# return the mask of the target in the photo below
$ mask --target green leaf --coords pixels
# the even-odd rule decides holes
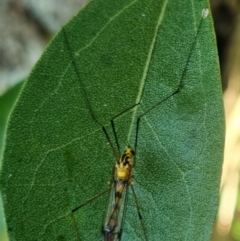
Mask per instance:
[[[4,95],[0,96],[0,143],[0,156],[2,156],[3,143],[7,120],[11,110],[13,106],[16,101],[18,95],[22,86],[22,82],[19,83],[7,91]],[[0,240],[6,240],[6,229],[3,215],[2,204],[2,200],[0,200]]]
[[[20,82],[20,83],[16,85],[4,94],[5,95],[0,96],[0,136],[0,156],[2,155],[2,151],[4,135],[7,121],[8,117],[13,106],[16,101],[18,95],[22,86],[22,82]]]
[[[197,240],[209,240],[218,204],[218,192],[223,152],[224,132],[223,109],[218,62],[212,20],[210,15],[202,17],[202,11],[209,6],[207,1],[195,1],[95,0],[71,20],[51,43],[33,70],[23,90],[9,121],[1,176],[3,200],[10,240],[78,240],[76,229],[80,233],[81,240],[101,240],[101,231],[108,195],[100,195],[74,213],[77,224],[75,228],[70,211],[109,187],[108,182],[111,178],[115,159],[101,126],[104,125],[114,145],[115,143],[110,119],[141,100],[140,104],[116,118],[114,122],[121,151],[125,149],[127,142],[134,148],[137,116],[155,106],[152,110],[146,113],[140,121],[134,173],[134,186],[148,241]],[[132,240],[145,240],[131,189],[129,189],[121,241]]]

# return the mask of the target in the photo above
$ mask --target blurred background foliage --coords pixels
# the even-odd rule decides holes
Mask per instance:
[[[4,134],[7,121],[10,112],[17,98],[22,86],[23,80],[28,74],[47,44],[58,30],[81,8],[90,0],[44,0],[40,1],[30,0],[2,0],[0,3],[0,98],[0,158],[2,153]],[[239,93],[240,87],[240,0],[211,0],[210,3],[216,32],[220,63],[226,120],[226,133],[225,152],[220,193],[221,198],[220,201],[219,210],[213,232],[212,241],[240,241],[240,192],[239,188],[240,148],[240,97]],[[3,212],[0,198],[0,241],[7,241],[7,236],[5,228]]]

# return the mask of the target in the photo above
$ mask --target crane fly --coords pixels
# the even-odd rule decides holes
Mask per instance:
[[[139,102],[127,108],[113,117],[112,117],[110,121],[117,149],[115,148],[112,142],[105,126],[101,124],[94,114],[92,107],[88,98],[86,88],[83,82],[79,79],[80,84],[84,94],[85,95],[86,105],[93,120],[100,126],[112,149],[116,160],[113,169],[113,173],[109,188],[92,197],[80,205],[71,210],[71,215],[77,235],[78,240],[81,240],[79,229],[74,213],[76,212],[84,206],[106,193],[109,193],[109,197],[102,229],[98,231],[102,233],[102,241],[120,241],[122,236],[125,213],[126,213],[128,191],[129,187],[133,190],[132,191],[138,215],[143,232],[143,240],[148,241],[147,229],[144,224],[137,196],[133,187],[133,171],[136,161],[136,155],[139,131],[141,118],[146,115],[167,100],[180,92],[180,90],[184,75],[187,69],[187,66],[197,39],[202,22],[202,20],[208,16],[209,10],[205,8],[202,13],[202,18],[199,25],[188,55],[184,69],[177,87],[172,92],[172,93],[162,99],[153,106],[144,111],[138,116],[136,120],[135,143],[133,149],[130,145],[126,145],[125,151],[121,154],[120,147],[117,136],[117,132],[115,127],[114,120],[118,117],[128,112],[141,104],[141,97]],[[72,62],[76,73],[79,77],[80,74],[74,59],[76,57],[71,53]],[[71,50],[69,42],[64,27],[63,29],[63,33],[68,49]]]
[[[109,240],[107,241],[115,240],[121,236],[124,210],[123,210],[127,195],[128,186],[132,184],[132,170],[134,166],[133,159],[135,153],[131,147],[129,146],[125,151],[119,158],[116,163],[114,169],[114,178],[112,182],[111,193],[110,191],[109,200],[106,216],[102,230],[104,240]]]

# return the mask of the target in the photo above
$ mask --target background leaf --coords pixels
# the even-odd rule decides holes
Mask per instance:
[[[0,97],[0,110],[1,108],[0,117],[0,156],[2,155],[2,151],[4,136],[6,126],[8,117],[12,108],[13,108],[15,102],[20,91],[22,86],[22,82],[20,82],[20,83],[11,88],[10,90]]]
[[[2,189],[5,212],[10,238],[14,240],[78,240],[70,213],[72,209],[108,187],[107,181],[111,179],[114,157],[112,151],[100,126],[92,119],[87,103],[91,105],[94,114],[99,122],[105,126],[113,139],[110,123],[111,118],[140,100],[142,94],[141,104],[136,108],[119,117],[115,123],[122,152],[127,142],[133,147],[135,142],[136,117],[173,93],[181,83],[179,92],[148,113],[141,121],[134,175],[134,185],[149,240],[209,240],[218,202],[218,189],[222,158],[224,130],[223,123],[223,111],[217,55],[211,17],[202,18],[202,12],[209,4],[205,1],[192,2],[186,1],[128,1],[94,0],[65,27],[65,36],[62,30],[48,47],[31,74],[27,82],[9,121],[2,170]],[[102,196],[80,209],[75,215],[82,240],[101,240],[101,227],[108,195]],[[122,240],[144,240],[133,197],[130,190],[128,200]],[[85,84],[86,95],[80,84]]]
[[[20,82],[20,83],[8,90],[4,95],[0,96],[0,143],[0,156],[2,156],[2,152],[4,136],[7,122],[8,117],[13,106],[16,101],[18,95],[22,86],[22,82]],[[0,200],[0,240],[7,240],[7,236],[6,232],[3,212],[2,207],[2,200]]]

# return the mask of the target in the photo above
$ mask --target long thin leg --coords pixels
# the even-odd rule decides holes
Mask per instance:
[[[118,117],[127,112],[135,107],[140,104],[140,100],[139,102],[127,108],[113,117],[112,118],[110,121],[111,121],[111,125],[114,133],[115,141],[117,145],[119,153],[120,153],[120,146],[118,141],[117,134],[115,127],[114,120]]]
[[[78,229],[77,222],[74,216],[74,212],[75,212],[86,205],[99,197],[104,194],[108,192],[109,192],[110,188],[107,189],[103,191],[104,192],[99,193],[96,195],[92,197],[82,204],[78,206],[71,210],[71,216],[73,220],[74,225],[77,235],[79,241],[81,240],[80,238],[80,234]]]
[[[91,104],[87,94],[86,88],[83,81],[82,80],[80,72],[76,64],[75,59],[76,56],[73,55],[71,49],[70,44],[67,37],[64,26],[62,30],[63,31],[64,39],[65,37],[67,47],[69,50],[73,65],[75,71],[78,77],[79,82],[84,96],[85,103],[93,120],[101,127],[107,139],[107,140],[111,147],[114,155],[116,157],[116,161],[118,159],[119,153],[117,155],[116,151],[107,131],[103,124],[99,121],[95,115]],[[117,141],[118,150],[119,152],[119,145]],[[115,139],[116,141],[116,136]]]
[[[188,57],[179,82],[177,87],[175,88],[171,94],[167,96],[163,99],[150,108],[148,109],[137,118],[136,130],[135,135],[136,133],[135,140],[135,150],[137,153],[137,146],[139,129],[141,118],[166,101],[171,97],[180,92],[181,88],[183,88],[183,80],[187,70],[188,64],[192,55],[194,47],[195,47],[197,40],[197,38],[200,32],[201,26],[205,17],[203,15],[198,27],[197,32],[194,38],[194,40],[191,46],[190,51],[188,55]],[[135,156],[135,160],[136,162],[136,158]]]
[[[80,72],[76,64],[75,60],[76,56],[74,55],[73,54],[71,50],[70,44],[68,40],[65,30],[64,26],[62,29],[64,37],[66,41],[66,44],[69,50],[73,65],[75,71],[78,77],[79,82],[83,93],[84,94],[85,102],[89,111],[89,112],[91,116],[98,125],[102,127],[103,126],[96,117],[94,113],[89,99],[87,93],[86,88],[82,80]]]
[[[149,241],[148,240],[146,233],[146,229],[143,222],[142,217],[140,210],[140,206],[138,200],[134,189],[132,185],[131,186],[131,187],[133,194],[137,210],[140,222],[143,230],[145,241]]]
[[[135,144],[134,148],[136,152],[137,149],[138,136],[140,123],[141,118],[151,111],[152,110],[154,109],[162,103],[166,101],[171,97],[176,94],[179,93],[180,87],[179,89],[180,84],[177,89],[172,93],[170,93],[172,94],[168,96],[163,99],[155,105],[150,108],[142,114],[139,116],[138,116],[136,125],[135,140]],[[136,158],[135,159],[136,161]]]

